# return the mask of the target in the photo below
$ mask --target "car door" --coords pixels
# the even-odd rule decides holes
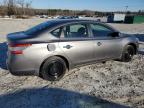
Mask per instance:
[[[84,63],[86,63],[92,61],[92,60],[94,56],[94,46],[93,41],[91,41],[89,36],[89,32],[87,28],[87,24],[82,24],[78,23],[76,24],[69,24],[65,26],[63,26],[63,28],[59,44],[59,46],[61,49],[65,54],[71,61],[74,65],[78,65]]]
[[[111,33],[115,31],[116,30],[114,30],[111,28],[105,25],[97,23],[93,24],[90,24],[91,31],[94,39],[95,40],[94,43],[94,52],[95,60],[99,60],[112,59],[119,58],[121,54],[122,48],[121,44],[122,40],[121,38],[117,36],[118,37],[113,37],[109,35]]]

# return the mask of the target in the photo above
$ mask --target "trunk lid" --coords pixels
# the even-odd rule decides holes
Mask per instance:
[[[17,41],[23,39],[30,38],[30,36],[25,34],[24,31],[20,31],[22,32],[17,32],[8,34],[7,36],[7,40],[11,42]]]

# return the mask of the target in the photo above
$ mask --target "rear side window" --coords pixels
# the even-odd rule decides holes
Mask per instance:
[[[49,27],[51,26],[51,22],[46,22],[42,23],[29,29],[25,31],[25,34],[29,35],[33,35],[38,34],[44,31]]]
[[[84,38],[88,37],[88,33],[87,26],[84,24],[74,24],[72,25],[64,26],[63,29],[63,31],[62,31],[65,38]]]
[[[108,36],[108,34],[112,32],[112,30],[102,25],[96,24],[90,24],[92,31],[94,37],[104,37]]]
[[[51,33],[52,35],[58,38],[60,37],[61,33],[61,28],[60,28],[53,30]]]

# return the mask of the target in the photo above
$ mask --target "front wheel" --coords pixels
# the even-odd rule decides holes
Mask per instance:
[[[130,62],[135,54],[135,48],[131,45],[127,45],[124,50],[122,54],[121,61],[124,62]]]
[[[41,73],[43,79],[45,79],[51,81],[57,81],[61,79],[65,74],[67,70],[67,68],[65,62],[62,58],[58,57],[52,57],[48,59],[43,65]]]

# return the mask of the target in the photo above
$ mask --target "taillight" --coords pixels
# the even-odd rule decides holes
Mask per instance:
[[[28,47],[32,45],[33,44],[9,44],[11,54],[20,55],[18,54],[23,54],[23,50]]]
[[[15,55],[19,54],[23,54],[23,51],[18,50],[16,51],[11,51],[11,54],[17,54]]]
[[[33,45],[31,44],[10,44],[10,47],[27,47]]]

